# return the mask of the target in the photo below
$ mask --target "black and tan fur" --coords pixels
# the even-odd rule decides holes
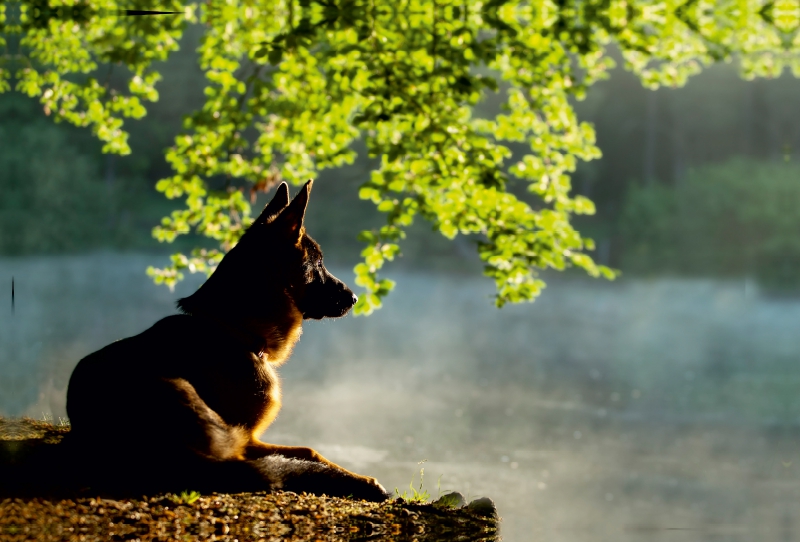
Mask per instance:
[[[356,302],[357,296],[323,267],[321,247],[304,231],[303,219],[311,188],[310,180],[290,204],[287,184],[280,185],[274,198],[198,291],[177,303],[182,314],[169,316],[137,336],[119,340],[81,360],[70,378],[66,407],[72,427],[68,443],[84,461],[85,483],[99,489],[241,491],[281,489],[381,500],[388,496],[376,479],[354,474],[325,459],[312,448],[274,445],[258,440],[275,418],[281,406],[280,383],[275,369],[288,359],[301,334],[303,320],[344,316]]]

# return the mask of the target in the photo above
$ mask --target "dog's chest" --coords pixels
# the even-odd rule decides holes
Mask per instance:
[[[264,360],[251,353],[243,353],[236,356],[229,356],[224,362],[215,364],[196,375],[196,382],[192,382],[199,394],[210,408],[218,413],[227,423],[251,428],[258,426],[265,413],[280,404],[280,385],[278,377],[273,368]]]

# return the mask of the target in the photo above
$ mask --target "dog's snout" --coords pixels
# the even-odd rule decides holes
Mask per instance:
[[[358,300],[358,296],[353,293],[344,283],[329,274],[327,281],[312,282],[307,288],[301,306],[302,313],[306,319],[336,318],[344,316],[354,307]]]
[[[337,304],[340,306],[344,306],[348,308],[354,306],[358,299],[356,295],[348,289],[341,292],[338,298]]]

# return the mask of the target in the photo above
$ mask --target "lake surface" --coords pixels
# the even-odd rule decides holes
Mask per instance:
[[[387,488],[420,487],[420,469],[424,468],[423,487],[435,497],[440,489],[494,498],[501,514],[504,541],[694,540],[794,540],[800,532],[800,398],[800,300],[765,298],[747,281],[651,280],[623,279],[615,283],[554,277],[536,304],[495,309],[491,303],[492,285],[489,279],[388,271],[398,284],[383,308],[372,316],[308,324],[292,359],[281,369],[286,397],[282,413],[263,439],[278,443],[310,445],[347,467],[379,478]],[[165,256],[104,253],[79,256],[0,258],[0,275],[8,286],[15,276],[15,311],[11,312],[10,288],[3,289],[0,317],[0,415],[65,417],[65,392],[70,372],[81,357],[116,339],[135,334],[173,311],[174,301],[200,284],[201,277],[190,277],[174,292],[153,285],[143,272],[147,265],[164,264]],[[349,270],[333,270],[343,281],[353,282]],[[135,436],[137,420],[120,420]]]

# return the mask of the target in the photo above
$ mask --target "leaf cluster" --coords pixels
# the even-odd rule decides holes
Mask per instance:
[[[12,83],[15,90],[40,101],[46,114],[51,115],[56,122],[66,121],[76,126],[87,127],[104,143],[103,152],[125,155],[131,153],[123,127],[123,118],[141,118],[147,113],[142,101],[157,101],[158,94],[154,87],[161,74],[149,68],[152,62],[166,59],[170,51],[176,50],[183,23],[181,19],[155,21],[151,18],[120,17],[113,15],[121,6],[113,0],[97,1],[90,4],[65,0],[38,1],[4,0],[1,5],[0,33],[6,50],[0,65],[0,91],[10,89]],[[103,81],[99,72],[100,65],[124,65],[130,73],[127,93],[109,87],[107,78]],[[170,8],[184,10],[176,1],[163,3],[154,0],[137,1],[137,9]],[[8,15],[11,11],[16,15],[12,21]]]
[[[395,284],[378,276],[379,269],[398,255],[405,230],[419,214],[449,239],[459,234],[478,235],[479,254],[498,287],[497,304],[533,299],[544,284],[536,278],[536,268],[581,266],[594,275],[614,276],[612,270],[596,265],[583,250],[592,246],[568,223],[571,213],[593,213],[591,201],[570,195],[569,172],[575,169],[576,158],[591,159],[599,156],[591,127],[578,123],[569,103],[572,88],[580,90],[592,81],[590,72],[571,78],[563,72],[576,69],[568,48],[553,53],[558,38],[535,41],[532,10],[503,13],[482,11],[480,5],[411,3],[400,10],[383,5],[311,4],[298,8],[275,2],[248,2],[235,7],[209,4],[199,18],[209,26],[199,54],[209,80],[206,106],[186,120],[187,135],[179,136],[167,156],[177,174],[159,182],[158,188],[169,197],[186,197],[187,208],[174,212],[154,233],[165,242],[193,228],[220,241],[224,249],[234,245],[250,221],[250,208],[237,184],[242,179],[266,188],[283,179],[298,184],[321,169],[353,162],[352,141],[363,136],[370,156],[381,157],[380,165],[358,191],[361,198],[371,200],[386,217],[386,225],[360,234],[363,261],[356,266],[356,283],[365,289],[355,312],[369,314]],[[493,120],[472,118],[471,110],[486,92],[498,91],[498,79],[482,65],[510,83],[506,114]],[[538,211],[506,190],[509,175],[529,182],[529,189],[548,205]],[[529,140],[533,152],[509,170],[505,162],[512,154],[502,141]],[[208,264],[191,258],[159,272],[167,284],[183,266]],[[227,179],[223,190],[209,191],[207,179],[217,176]],[[246,133],[251,126],[258,128],[251,138]]]

